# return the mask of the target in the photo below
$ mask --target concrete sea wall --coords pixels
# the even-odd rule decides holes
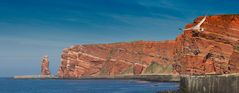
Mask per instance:
[[[180,82],[180,93],[239,93],[239,75],[202,75],[198,76],[182,76]]]

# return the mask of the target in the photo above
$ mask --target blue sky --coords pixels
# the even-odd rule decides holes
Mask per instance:
[[[62,49],[76,44],[99,43],[105,43],[140,40],[167,40],[176,39],[174,38],[182,32],[177,29],[188,23],[192,22],[195,17],[203,15],[207,12],[211,15],[218,14],[235,14],[239,13],[239,1],[235,0],[200,0],[196,1],[188,0],[0,0],[0,76],[12,76],[16,75],[39,74],[40,72],[40,62],[43,55],[49,55],[51,72],[55,74],[60,63],[60,56]]]

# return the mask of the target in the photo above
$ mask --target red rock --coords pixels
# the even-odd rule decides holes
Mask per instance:
[[[133,67],[134,67],[133,70],[133,74],[136,75],[140,75],[143,71],[145,68],[143,65],[139,64],[134,64]]]
[[[239,71],[239,55],[238,51],[237,51],[233,52],[233,53],[230,58],[229,65],[230,65],[229,69],[234,73],[238,73]]]
[[[235,51],[239,51],[239,15],[216,15],[214,16],[208,16],[206,20],[201,26],[206,30],[202,32],[192,31],[185,31],[174,40],[166,41],[141,41],[125,43],[100,44],[80,45],[73,46],[69,48],[64,49],[62,54],[61,65],[58,71],[58,75],[61,77],[76,77],[85,76],[108,75],[130,75],[141,74],[167,74],[171,73],[176,74],[178,73],[183,74],[215,74],[234,73],[239,72],[239,65],[238,60],[239,54]],[[191,27],[197,24],[203,17],[197,17],[193,23],[186,25],[186,28]]]
[[[214,73],[219,74],[232,73],[236,71],[238,72],[235,67],[230,68],[230,64],[229,63],[231,59],[231,65],[234,66],[238,63],[234,62],[238,56],[233,52],[235,51],[234,47],[238,45],[239,35],[239,15],[218,15],[216,16],[208,16],[205,22],[202,26],[206,30],[202,32],[190,31],[185,31],[184,33],[177,37],[175,47],[176,45],[175,58],[175,62],[174,66],[177,71],[182,74],[210,74]],[[200,21],[202,17],[198,17],[192,24],[188,25],[189,27],[196,24]]]
[[[51,74],[49,68],[49,63],[48,56],[44,56],[42,60],[41,71],[41,75],[50,75]]]
[[[153,41],[138,41],[136,42],[123,43],[103,44],[80,45],[77,45],[70,48],[64,49],[62,56],[62,62],[60,67],[58,71],[58,75],[61,77],[76,77],[85,76],[92,75],[90,76],[101,75],[112,75],[110,76],[117,75],[140,74],[144,74],[144,70],[153,62],[156,62],[166,67],[167,66],[172,66],[173,62],[174,41],[159,41],[161,42]],[[173,71],[171,71],[166,72],[169,73]]]

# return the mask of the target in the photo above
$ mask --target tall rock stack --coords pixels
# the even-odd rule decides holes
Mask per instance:
[[[49,68],[49,63],[48,56],[44,56],[42,60],[41,71],[41,75],[50,75],[51,74]]]

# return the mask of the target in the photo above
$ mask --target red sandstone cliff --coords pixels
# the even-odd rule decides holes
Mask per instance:
[[[214,16],[208,16],[202,26],[206,30],[202,32],[192,31],[185,31],[174,40],[170,41],[141,41],[126,43],[99,44],[85,45],[79,45],[73,46],[69,48],[64,49],[62,54],[61,65],[58,71],[58,75],[61,77],[77,77],[91,75],[115,75],[150,74],[163,74],[167,73],[194,74],[218,74],[239,72],[239,40],[239,15],[218,15]],[[197,24],[203,17],[197,17],[193,23],[187,25],[186,27],[190,27]]]
[[[42,60],[41,69],[41,75],[50,75],[51,74],[49,68],[49,63],[48,56],[44,56]]]
[[[173,71],[172,65],[173,61],[173,59],[174,41],[163,41],[159,42],[153,41],[136,41],[138,42],[123,43],[103,44],[81,45],[77,45],[70,48],[68,48],[64,49],[62,56],[62,62],[60,67],[58,71],[58,75],[61,77],[77,77],[89,75],[122,75],[143,74],[147,74],[168,73],[172,73]]]
[[[175,62],[174,67],[179,73],[184,74],[221,74],[239,72],[239,59],[238,61],[239,56],[238,52],[239,50],[239,46],[238,42],[239,38],[239,15],[218,15],[214,16],[208,16],[205,22],[204,22],[202,26],[206,30],[202,32],[192,31],[184,31],[184,33],[180,35],[176,38],[175,51]],[[198,23],[202,18],[203,17],[199,17],[191,24],[189,24],[185,27],[190,27]]]

